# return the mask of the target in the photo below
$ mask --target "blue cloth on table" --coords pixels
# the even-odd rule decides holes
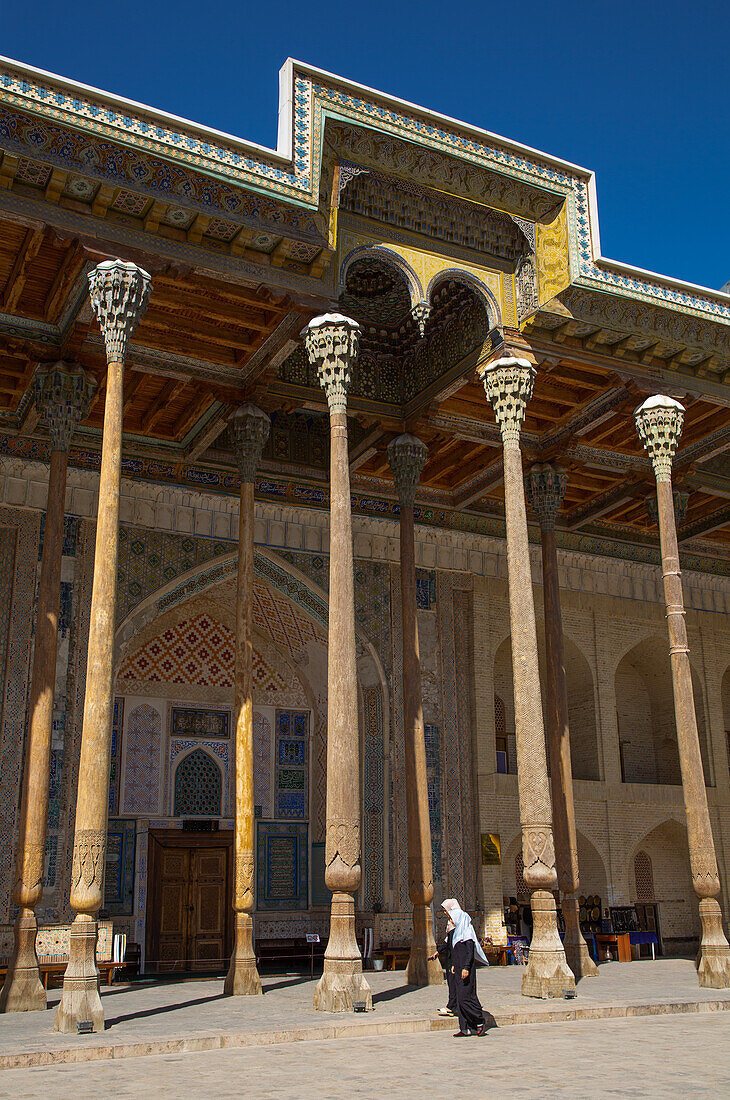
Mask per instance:
[[[658,939],[656,933],[649,931],[633,931],[629,933],[631,945],[650,944],[658,944]]]

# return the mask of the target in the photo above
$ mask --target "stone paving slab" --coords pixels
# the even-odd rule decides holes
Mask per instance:
[[[730,1096],[730,1013],[700,1014],[520,1026],[490,1031],[485,1038],[455,1043],[447,1033],[344,1038],[334,1043],[313,1042],[45,1066],[5,1071],[0,1077],[0,1095],[33,1100],[77,1100],[81,1097],[112,1097],[117,1100],[238,1100],[245,1095],[260,1100],[370,1100],[374,1097],[403,1100],[458,1096],[459,1100],[554,1100],[613,1100],[617,1097],[658,1100],[681,1100]]]
[[[222,980],[152,982],[106,988],[102,992],[106,1023],[106,1032],[89,1036],[61,1035],[52,1030],[59,990],[50,992],[47,1011],[0,1016],[0,1069],[183,1053],[289,1043],[454,1030],[454,1020],[437,1016],[437,1010],[445,1001],[445,986],[416,989],[403,984],[403,971],[367,974],[374,996],[374,1012],[366,1016],[352,1013],[322,1014],[311,1007],[316,980],[288,977],[263,978],[264,997],[224,997]],[[478,986],[481,1002],[499,1027],[522,1024],[553,1023],[685,1013],[715,1013],[730,1010],[730,991],[701,989],[691,960],[661,960],[603,964],[598,978],[580,981],[575,1001],[537,1000],[520,996],[521,967],[495,967],[479,971]]]

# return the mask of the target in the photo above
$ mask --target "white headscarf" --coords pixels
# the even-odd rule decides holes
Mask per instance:
[[[484,953],[474,930],[471,919],[467,913],[463,911],[456,899],[446,899],[442,905],[454,927],[452,939],[452,949],[457,943],[472,940],[475,945],[475,954],[483,964],[490,965]]]

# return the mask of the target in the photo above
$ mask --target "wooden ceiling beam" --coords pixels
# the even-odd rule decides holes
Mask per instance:
[[[127,416],[133,405],[135,397],[148,377],[143,373],[136,372],[132,368],[127,371],[125,380],[126,382],[123,409],[123,417]]]
[[[18,304],[25,286],[30,266],[41,247],[45,236],[45,227],[38,228],[28,228],[4,288],[2,300],[2,308],[10,312],[14,311]]]
[[[187,380],[179,380],[171,379],[165,383],[157,396],[149,406],[142,418],[140,428],[141,434],[145,435],[150,433],[162,415],[168,410],[168,406],[178,398],[186,388],[188,384]]]
[[[76,240],[70,243],[44,304],[43,315],[46,321],[54,321],[63,308],[68,294],[82,270],[86,259],[85,249],[80,241]]]
[[[173,439],[181,440],[195,424],[215,400],[213,396],[210,392],[204,392],[194,401],[189,406],[178,418],[172,430]]]
[[[730,524],[730,503],[729,503],[705,516],[683,524],[678,530],[678,539],[680,543],[696,538],[705,536]]]
[[[236,333],[232,329],[222,330],[220,326],[202,323],[196,323],[193,329],[181,327],[175,323],[173,318],[161,318],[153,312],[145,316],[140,329],[144,329],[145,335],[151,329],[163,334],[172,347],[178,339],[187,337],[204,343],[208,343],[232,349],[252,350],[256,345],[250,340],[245,339],[242,333]],[[139,332],[140,338],[143,333]]]
[[[234,406],[226,404],[220,409],[213,420],[203,429],[191,444],[186,453],[186,463],[193,463],[210,447],[226,428]]]

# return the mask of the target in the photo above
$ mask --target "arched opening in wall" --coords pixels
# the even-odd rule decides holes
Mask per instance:
[[[679,754],[676,732],[672,683],[666,639],[646,638],[624,655],[617,668],[615,676],[615,692],[622,782],[629,783],[680,785],[681,781]],[[706,732],[704,700],[702,685],[696,670],[691,668],[697,724],[706,785],[711,785],[712,779]]]
[[[176,768],[174,782],[174,816],[179,817],[191,817],[218,818],[222,812],[222,777],[220,768],[211,755],[202,749],[195,749],[182,759]]]
[[[579,893],[581,896],[599,898],[601,907],[608,905],[608,883],[605,864],[603,859],[595,846],[582,832],[578,831],[577,836],[579,877],[580,881]]]
[[[575,780],[599,781],[601,777],[597,731],[593,674],[587,659],[578,647],[568,636],[564,635],[563,644],[567,691],[572,773]]]
[[[564,660],[568,701],[568,716],[570,736],[572,775],[577,780],[599,781],[601,777],[600,757],[596,721],[594,683],[589,663],[577,645],[568,637],[564,635]],[[507,771],[517,773],[516,756],[514,702],[512,671],[511,638],[506,638],[496,650],[494,666],[495,708],[495,736],[502,739],[507,751]],[[538,638],[542,697],[544,702],[545,694],[545,665],[544,636],[541,632]],[[498,726],[503,722],[503,732]]]
[[[670,819],[655,827],[639,841],[626,869],[630,894],[636,906],[638,917],[643,930],[656,933],[660,952],[669,955],[694,955],[699,941],[700,929],[698,902],[693,888],[686,828],[676,820]]]

